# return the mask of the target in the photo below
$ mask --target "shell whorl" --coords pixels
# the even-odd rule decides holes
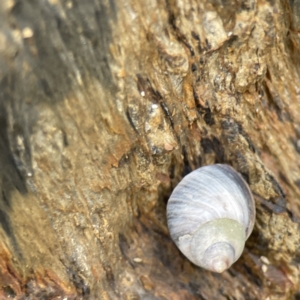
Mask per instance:
[[[243,178],[230,166],[217,164],[200,168],[192,172],[181,181],[174,190],[168,202],[167,209],[167,213],[168,225],[172,239],[187,258],[197,265],[216,272],[221,272],[228,268],[238,259],[242,252],[244,247],[245,241],[251,233],[254,225],[255,217],[255,204],[250,190]]]

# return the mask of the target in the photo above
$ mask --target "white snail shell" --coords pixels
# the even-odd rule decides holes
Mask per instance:
[[[220,273],[229,268],[240,256],[244,248],[245,242],[251,233],[255,222],[255,204],[250,190],[247,184],[239,174],[231,167],[227,165],[217,164],[199,168],[186,176],[183,179],[176,187],[171,195],[167,205],[167,215],[168,225],[171,237],[183,254],[191,261],[195,264],[208,270]]]

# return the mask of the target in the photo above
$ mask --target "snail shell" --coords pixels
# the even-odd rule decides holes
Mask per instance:
[[[245,242],[251,233],[255,222],[255,204],[250,190],[247,184],[239,174],[231,167],[227,165],[217,164],[199,168],[186,176],[176,187],[171,195],[167,205],[167,215],[168,225],[171,237],[183,254],[191,261],[195,264],[209,270],[220,273],[229,268],[240,256],[244,248]]]

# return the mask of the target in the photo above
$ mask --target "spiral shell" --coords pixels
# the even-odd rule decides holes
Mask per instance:
[[[191,261],[195,264],[209,270],[220,273],[229,268],[240,256],[244,248],[245,242],[251,233],[255,222],[255,204],[250,190],[247,184],[239,174],[231,167],[227,165],[216,164],[199,168],[186,176],[176,187],[171,195],[167,205],[167,215],[168,225],[171,237],[183,254]]]

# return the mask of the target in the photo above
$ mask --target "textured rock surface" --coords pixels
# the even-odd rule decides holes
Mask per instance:
[[[299,219],[300,215],[300,157],[299,16],[298,1],[219,1],[215,0],[117,1],[3,0],[0,5],[0,186],[0,296],[5,299],[158,299],[298,299],[300,251]],[[240,260],[227,272],[217,275],[195,267],[182,256],[171,241],[166,227],[165,208],[169,194],[181,177],[197,167],[215,162],[231,164],[248,182],[257,202],[257,223]]]

